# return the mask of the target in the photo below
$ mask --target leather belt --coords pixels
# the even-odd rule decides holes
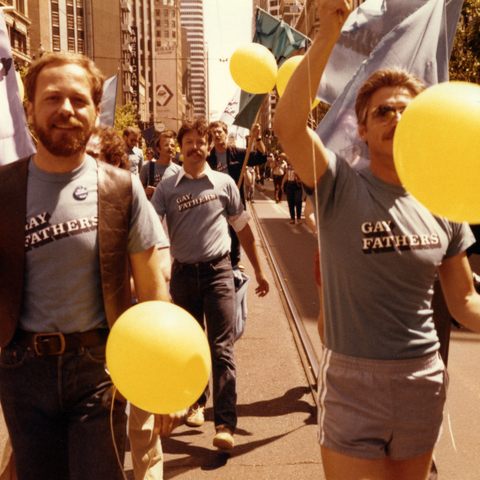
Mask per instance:
[[[74,350],[83,347],[91,347],[106,343],[109,331],[109,329],[101,328],[80,333],[64,334],[60,332],[44,333],[38,333],[28,332],[21,329],[17,329],[12,342],[25,347],[29,349],[39,356],[50,355],[60,355],[67,351]]]
[[[183,263],[176,259],[174,259],[174,264],[187,268],[188,268],[211,267],[216,265],[222,261],[227,258],[229,258],[229,253],[228,253],[224,255],[216,258],[212,260],[204,262],[190,263]]]

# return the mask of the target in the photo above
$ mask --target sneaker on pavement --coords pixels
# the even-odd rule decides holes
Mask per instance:
[[[191,406],[185,420],[186,424],[191,427],[199,427],[203,425],[204,421],[204,414],[205,406],[197,403]]]
[[[233,432],[229,428],[224,425],[221,425],[216,428],[216,436],[214,437],[213,444],[217,448],[225,450],[230,450],[234,448],[234,443]]]

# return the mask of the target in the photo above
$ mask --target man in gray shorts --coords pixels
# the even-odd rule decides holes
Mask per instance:
[[[465,251],[475,240],[467,225],[454,223],[434,216],[404,189],[397,174],[393,159],[393,135],[403,111],[425,87],[420,80],[399,68],[386,69],[373,74],[359,90],[355,107],[359,128],[359,135],[369,149],[370,165],[362,170],[353,170],[345,159],[326,149],[316,134],[308,128],[307,119],[326,64],[353,5],[343,0],[317,0],[321,29],[313,44],[294,73],[276,109],[274,129],[297,173],[311,193],[316,212],[321,246],[322,283],[324,288],[325,346],[320,373],[319,438],[327,480],[383,479],[425,480],[428,475],[434,446],[439,435],[446,392],[446,374],[438,353],[439,343],[432,318],[431,301],[437,270],[451,314],[468,328],[480,331],[480,297],[475,291]]]

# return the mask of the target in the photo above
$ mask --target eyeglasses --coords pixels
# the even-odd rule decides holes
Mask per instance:
[[[391,121],[398,113],[402,115],[406,108],[406,106],[397,107],[390,105],[380,105],[373,110],[370,114],[373,118],[381,121],[386,123]]]

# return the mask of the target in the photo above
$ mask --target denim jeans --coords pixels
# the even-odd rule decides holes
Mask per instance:
[[[236,405],[236,370],[234,358],[234,334],[235,312],[236,305],[234,279],[230,260],[228,256],[220,260],[202,264],[188,265],[174,261],[170,286],[170,292],[174,303],[188,311],[199,323],[207,333],[212,359],[214,421],[216,426],[225,425],[233,431],[237,424]],[[199,399],[199,403],[205,404],[208,391]]]
[[[105,345],[69,351],[61,355],[35,356],[23,346],[11,344],[1,350],[0,375],[0,395],[5,418],[13,446],[19,480],[87,480],[124,479],[115,453],[110,426],[110,413],[106,400],[112,383],[105,369]],[[113,421],[116,443],[123,466],[126,435],[125,403],[113,410]]]

